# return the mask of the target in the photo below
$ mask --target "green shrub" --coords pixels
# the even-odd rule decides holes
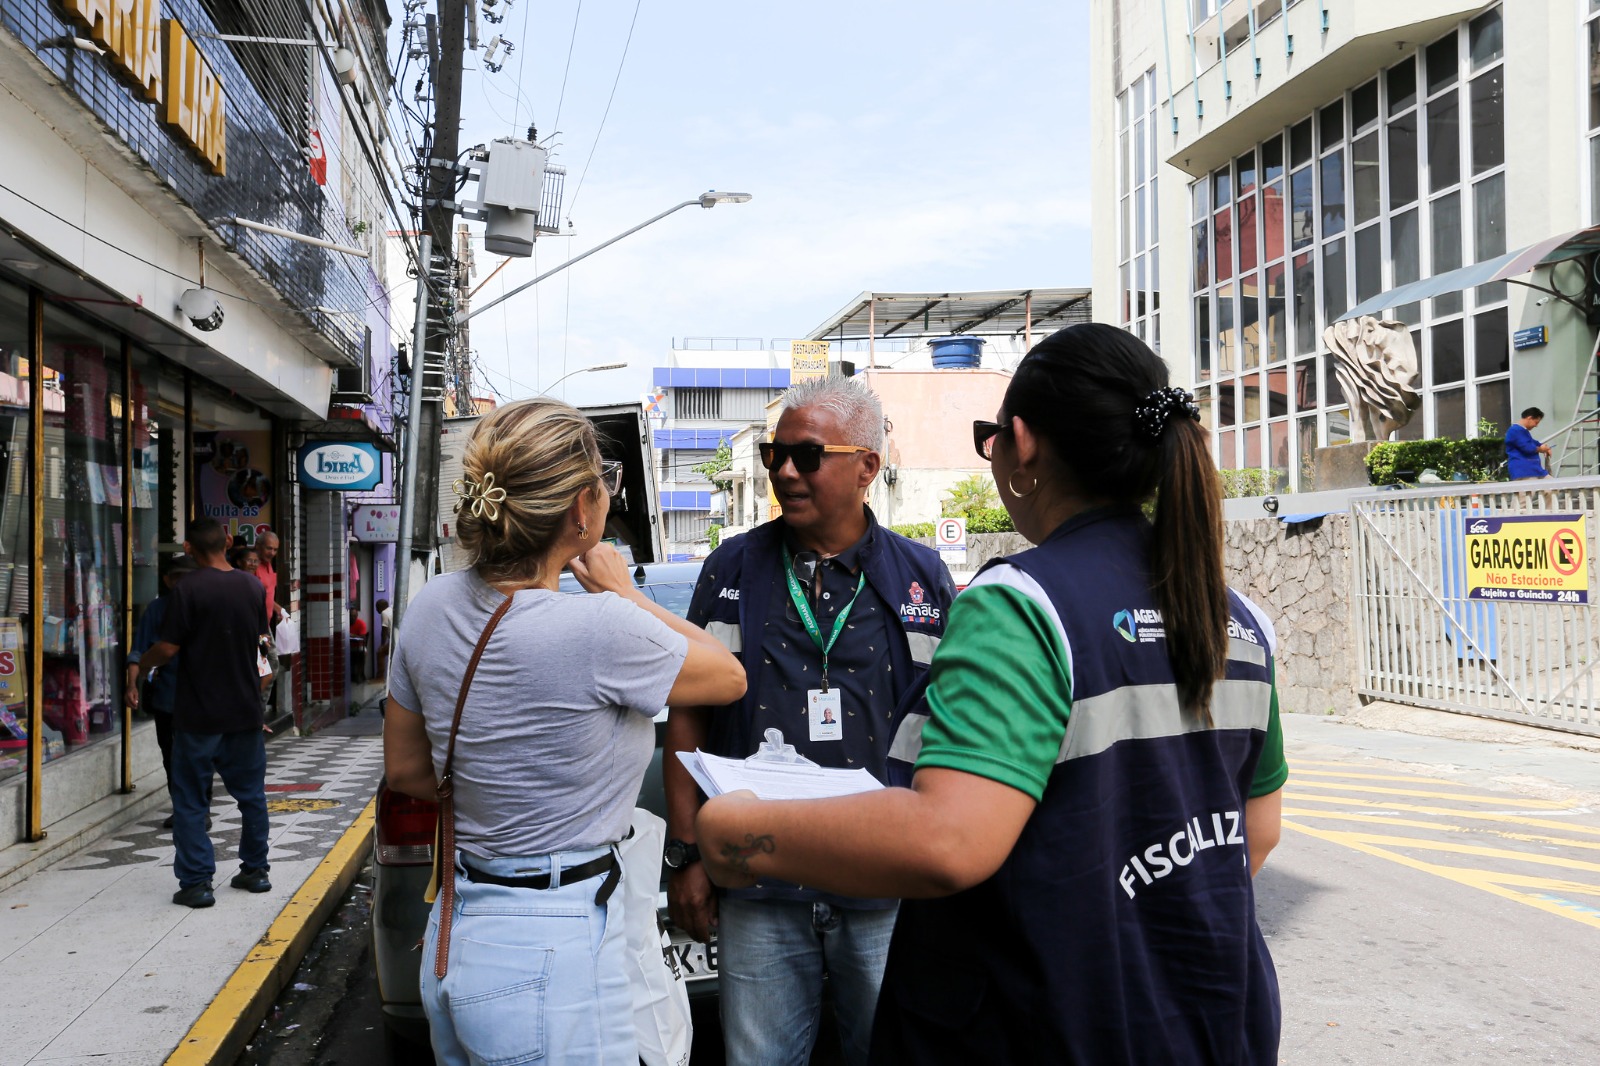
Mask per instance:
[[[933,536],[935,531],[934,524],[930,522],[918,522],[895,525],[890,527],[892,531],[908,538],[915,539]]]
[[[1218,471],[1221,481],[1224,498],[1240,498],[1270,495],[1277,491],[1280,472],[1273,470],[1249,469],[1224,469]]]
[[[970,511],[966,514],[968,534],[1001,533],[1009,533],[1015,531],[1010,514],[1002,507],[989,507]]]
[[[718,547],[720,543],[720,538],[723,527],[721,524],[711,524],[708,531],[709,537],[709,551],[715,551]]]
[[[1505,456],[1503,439],[1491,436],[1461,440],[1438,438],[1415,441],[1382,442],[1375,446],[1366,459],[1371,482],[1376,485],[1411,484],[1426,470],[1432,469],[1443,481],[1455,480],[1458,473],[1475,482],[1492,481],[1502,477]]]

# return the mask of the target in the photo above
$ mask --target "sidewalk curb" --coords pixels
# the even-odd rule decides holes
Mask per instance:
[[[159,767],[135,783],[135,791],[127,794],[117,793],[104,797],[46,827],[46,836],[40,841],[20,841],[0,849],[0,892],[11,888],[54,864],[91,847],[169,801],[164,775]]]
[[[315,937],[351,885],[370,853],[376,801],[374,797],[297,891],[165,1062],[166,1066],[227,1066],[238,1057],[284,987],[288,984]]]

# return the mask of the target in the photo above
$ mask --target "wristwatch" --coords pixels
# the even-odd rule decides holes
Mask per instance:
[[[700,852],[697,844],[685,842],[675,838],[668,841],[664,849],[664,864],[673,871],[679,871],[700,860]]]

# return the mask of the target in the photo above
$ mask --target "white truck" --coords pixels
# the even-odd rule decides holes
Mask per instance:
[[[634,564],[651,563],[665,559],[656,481],[648,423],[642,403],[635,402],[579,408],[595,426],[603,459],[622,462],[624,471],[621,491],[613,500],[607,526],[607,535],[616,539]],[[443,420],[438,493],[440,572],[450,572],[466,566],[466,557],[455,541],[454,482],[462,477],[462,460],[467,442],[483,416],[468,416]]]

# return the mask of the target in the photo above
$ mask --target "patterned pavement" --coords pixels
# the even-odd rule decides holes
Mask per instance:
[[[381,737],[332,736],[321,734],[307,738],[286,737],[268,744],[267,787],[270,829],[269,862],[276,863],[322,857],[372,795],[382,771]],[[71,870],[97,869],[151,863],[171,867],[174,854],[170,830],[160,826],[171,810],[164,804],[92,847],[66,859],[55,868]],[[216,782],[211,837],[217,852],[219,872],[228,866],[227,857],[237,854],[240,832],[239,810],[228,796],[219,778]]]
[[[217,905],[195,911],[170,903],[175,888],[171,834],[160,825],[170,809],[164,804],[0,893],[0,988],[7,988],[7,1009],[0,1012],[0,1066],[71,1066],[115,1062],[122,1066],[160,1066],[371,798],[382,772],[381,719],[374,713],[343,721],[311,738],[288,735],[272,738],[267,747],[272,890],[258,895],[229,889],[227,881],[237,867],[238,811],[218,782],[211,835],[217,850]],[[141,789],[162,788],[155,774],[140,782]]]

